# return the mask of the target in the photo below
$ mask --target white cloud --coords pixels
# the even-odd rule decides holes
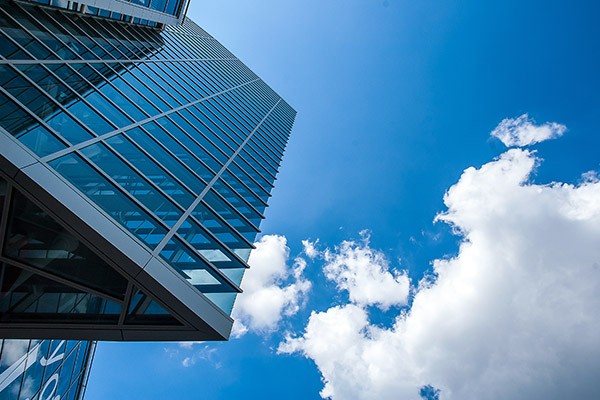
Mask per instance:
[[[320,254],[316,247],[316,246],[319,241],[318,239],[312,242],[311,241],[307,239],[308,240],[302,240],[303,250],[306,255],[307,256],[311,259],[317,258],[316,257]]]
[[[351,302],[361,305],[376,305],[383,310],[387,310],[390,306],[403,305],[407,303],[411,283],[406,275],[397,271],[390,272],[389,264],[382,253],[372,250],[369,246],[367,233],[363,231],[363,242],[344,241],[333,251],[328,249],[323,253],[326,263],[323,269],[327,278],[337,284],[338,289],[347,291]]]
[[[283,315],[289,316],[295,314],[304,300],[312,284],[302,276],[307,263],[301,258],[295,259],[293,267],[288,266],[289,251],[285,237],[276,235],[266,235],[261,238],[259,242],[255,243],[256,248],[252,251],[248,262],[251,267],[245,275],[242,283],[243,293],[238,295],[232,315],[236,321],[232,333],[233,337],[238,337],[250,330],[257,332],[267,332],[276,329]]]
[[[557,138],[563,135],[566,130],[566,126],[555,122],[550,122],[540,125],[536,125],[534,120],[529,118],[528,114],[524,114],[517,118],[506,118],[491,132],[491,136],[498,138],[505,146],[510,147],[516,146],[519,147],[531,145],[547,140]]]
[[[191,352],[189,356],[184,357],[181,363],[183,367],[188,368],[193,366],[200,361],[208,362],[210,364],[215,368],[221,368],[221,363],[215,360],[217,353],[217,349],[213,348],[208,345],[201,346],[201,348]]]
[[[0,366],[4,367],[8,367],[14,363],[27,353],[29,346],[29,340],[6,339],[4,342],[2,350],[2,357],[0,360]]]
[[[420,285],[408,312],[399,313],[390,328],[380,328],[369,322],[367,309],[359,303],[333,307],[323,312],[313,312],[301,336],[288,338],[278,347],[281,353],[301,353],[315,362],[325,380],[322,396],[337,399],[419,399],[419,387],[430,384],[441,390],[440,399],[539,399],[600,398],[600,291],[600,182],[589,174],[577,185],[558,183],[540,185],[529,183],[529,176],[538,161],[530,151],[513,149],[480,168],[468,168],[443,198],[448,210],[436,218],[452,225],[463,237],[457,257],[434,261],[435,281]],[[388,266],[381,257],[375,261],[384,271]]]
[[[222,364],[218,359],[218,349],[209,343],[200,341],[196,342],[179,342],[177,346],[173,345],[162,348],[169,359],[174,359],[185,368],[189,368],[200,362],[209,364],[213,368],[221,368]]]
[[[180,342],[178,343],[181,348],[187,349],[191,349],[195,346],[194,345],[206,343],[203,341],[187,341],[185,342]]]

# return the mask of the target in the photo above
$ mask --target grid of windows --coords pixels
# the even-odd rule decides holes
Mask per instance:
[[[87,378],[89,359],[93,346],[91,342],[56,340],[0,340],[0,400],[56,399],[75,400],[81,398],[82,384]]]
[[[73,189],[86,196],[109,218],[115,221],[166,267],[174,270],[228,315],[231,310],[264,212],[295,117],[295,111],[259,78],[218,42],[190,20],[179,26],[168,26],[162,31],[62,13],[54,10],[0,0],[0,126],[30,150],[37,160],[53,169]],[[142,300],[144,293],[134,290],[122,290],[112,296],[116,306],[110,306],[110,298],[103,292],[103,318],[110,318],[110,312],[135,320],[145,313],[133,311],[137,303],[152,311],[151,299]]]
[[[22,0],[47,6],[85,14],[144,26],[157,27],[166,22],[170,21],[171,23],[182,17],[185,10],[186,4],[186,0],[110,0],[102,2],[87,0]],[[123,10],[121,9],[130,10],[132,16],[115,10]],[[176,18],[161,18],[163,15],[175,17]],[[97,7],[99,3],[103,7]],[[134,7],[127,7],[129,5]]]

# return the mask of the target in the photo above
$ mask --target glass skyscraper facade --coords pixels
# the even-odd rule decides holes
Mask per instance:
[[[96,340],[220,340],[228,338],[232,323],[230,313],[257,233],[295,117],[295,111],[259,78],[206,32],[185,17],[187,0],[32,0],[20,2],[0,0],[0,399],[82,399]]]
[[[56,399],[73,400],[81,398],[89,369],[93,351],[93,343],[85,341],[43,340],[0,340],[0,400],[52,400]]]
[[[18,339],[29,338],[99,340],[220,340],[228,338],[232,323],[230,313],[263,215],[296,114],[284,100],[209,34],[187,18],[181,25],[147,26],[91,16],[82,11],[53,8],[31,3],[0,0],[0,337]]]
[[[25,0],[44,5],[89,15],[121,21],[133,24],[155,27],[160,27],[165,24],[177,24],[184,20],[188,4],[188,0],[79,0],[75,1],[69,0]]]

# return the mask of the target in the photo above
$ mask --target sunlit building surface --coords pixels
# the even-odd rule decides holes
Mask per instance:
[[[205,31],[184,16],[180,25],[159,24],[153,27],[86,14],[79,6],[88,2],[61,4],[53,8],[38,4],[0,0],[0,337],[13,339],[140,340],[222,340],[228,338],[232,326],[231,311],[273,185],[296,112],[257,76]],[[177,4],[179,14],[186,4]]]

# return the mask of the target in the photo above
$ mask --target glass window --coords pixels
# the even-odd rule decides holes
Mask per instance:
[[[73,99],[73,94],[64,86],[52,81],[43,79],[48,75],[38,76],[33,76],[32,81],[39,82],[39,86],[45,91],[40,91],[27,80],[11,68],[4,66],[0,66],[0,84],[11,94],[41,119],[49,126],[72,143],[78,143],[93,137],[84,127],[69,114],[64,112],[56,103],[49,100],[49,98],[53,98],[58,102],[62,101],[67,102],[69,98]],[[23,68],[28,76],[32,73],[30,68]]]
[[[258,224],[245,218],[243,218],[241,213],[219,197],[214,191],[210,190],[205,194],[204,201],[207,203],[223,218],[229,222],[229,224],[237,229],[246,227],[249,229],[253,229],[258,232],[257,228]]]
[[[4,94],[0,91],[0,107],[3,111],[0,115],[0,125],[39,156],[42,157],[60,150],[67,147],[56,137],[45,128],[39,124],[36,120]]]
[[[27,54],[11,41],[2,33],[0,31],[0,54],[8,59],[14,59],[25,60],[33,58]]]
[[[233,228],[226,220],[219,216],[203,203],[200,203],[192,213],[193,216],[207,229],[222,241],[226,245],[233,250],[240,248],[251,248],[251,245],[243,239],[239,232],[244,229],[244,225],[237,226],[242,230]],[[251,230],[252,234],[256,234],[256,230]]]
[[[174,178],[162,167],[148,156],[122,135],[117,135],[106,140],[107,143],[137,168],[149,179],[164,191],[168,195],[186,209],[192,203],[195,198],[190,191]]]
[[[228,159],[227,155],[222,152],[216,145],[207,138],[211,134],[205,135],[206,128],[200,124],[193,125],[185,119],[178,113],[169,114],[169,118],[179,125],[182,129],[204,148],[206,156],[201,159],[215,171],[220,170],[222,166]]]
[[[162,144],[178,158],[181,162],[187,166],[208,183],[214,176],[216,174],[198,160],[194,153],[179,143],[155,122],[151,122],[144,125],[143,126],[154,138]],[[168,125],[168,120],[164,123]]]
[[[150,324],[148,323],[159,325],[181,325],[181,323],[176,319],[155,300],[139,289],[134,289],[134,293],[125,320],[125,324]]]
[[[102,176],[77,155],[70,154],[49,162],[51,166],[67,179],[85,195],[93,201],[123,226],[151,248],[155,247],[166,234],[166,229],[138,206],[115,186]]]
[[[226,135],[203,114],[195,106],[188,109],[180,110],[179,113],[191,123],[203,132],[205,136],[217,146],[225,155],[224,159],[227,160],[227,158],[233,154],[234,150],[225,140]]]
[[[85,98],[94,109],[105,118],[113,122],[114,126],[119,127],[127,126],[134,120],[120,110],[110,101],[100,93],[95,85],[100,85],[104,83],[102,76],[97,73],[93,68],[85,64],[72,64],[70,65],[65,65],[61,68],[55,69],[55,73],[64,81],[73,87],[77,87],[77,91],[81,97]]]
[[[237,289],[223,277],[207,262],[203,259],[198,254],[186,247],[180,239],[173,237],[167,244],[159,255],[164,259],[191,284],[204,293],[213,292],[228,292],[237,291]]]
[[[270,196],[268,190],[260,185],[238,166],[234,163],[230,163],[228,167],[229,170],[233,172],[235,176],[248,186],[253,192],[266,202]]]
[[[127,136],[135,143],[141,147],[164,166],[164,168],[170,172],[175,176],[196,194],[199,194],[206,186],[206,184],[181,163],[177,158],[167,151],[147,133],[139,128],[135,128],[127,132]]]
[[[265,202],[252,191],[244,184],[240,181],[229,171],[225,170],[220,177],[239,194],[247,201],[255,207],[261,214],[263,209],[264,211]]]
[[[152,186],[149,182],[130,167],[103,144],[97,143],[82,149],[82,153],[101,169],[126,191],[141,202],[148,209],[170,226],[174,225],[183,213],[180,208],[174,205],[171,200]]]
[[[213,184],[213,189],[223,196],[233,207],[245,216],[257,226],[260,224],[261,218],[262,216],[238,194],[230,189],[220,178]]]
[[[19,192],[14,190],[3,253],[10,258],[21,262],[25,264],[118,298],[123,298],[126,289],[127,281],[83,243],[36,205]]]
[[[36,59],[56,59],[56,57],[35,38],[30,33],[23,29],[7,16],[3,14],[4,10],[0,7],[0,23],[3,28],[3,31],[12,39],[19,44],[22,48]]]
[[[198,137],[203,137],[194,130],[185,132],[169,118],[163,117],[155,121],[159,124],[185,147],[205,164],[213,168],[213,172],[204,172],[207,174],[205,178],[211,179],[215,172],[219,170],[221,166],[209,153],[194,140]],[[194,139],[191,138],[193,134]],[[192,128],[188,125],[189,128]]]
[[[193,220],[188,218],[181,226],[177,233],[198,251],[205,259],[214,264],[219,268],[226,268],[234,265],[237,266],[240,264],[236,259],[234,254],[227,248],[216,242],[203,227]]]
[[[3,314],[4,320],[14,322],[41,322],[48,323],[51,319],[58,323],[66,323],[73,321],[100,323],[116,323],[120,312],[120,304],[91,293],[86,293],[74,288],[25,271],[7,264],[3,264],[0,269],[2,270],[2,280],[0,284],[0,310]]]

